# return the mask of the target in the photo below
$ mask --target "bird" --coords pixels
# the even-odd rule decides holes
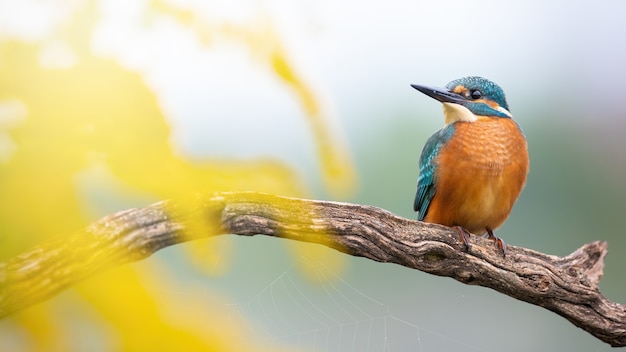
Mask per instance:
[[[434,133],[426,142],[419,158],[419,173],[414,206],[419,221],[442,224],[456,229],[466,251],[470,250],[470,234],[485,235],[496,244],[502,255],[506,256],[506,243],[493,232],[505,222],[526,183],[529,167],[529,157],[526,136],[518,123],[514,121],[502,88],[490,80],[475,75],[451,81],[443,88],[412,84],[413,88],[442,103],[444,116],[444,127]]]

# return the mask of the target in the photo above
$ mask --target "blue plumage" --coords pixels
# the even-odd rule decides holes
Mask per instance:
[[[463,105],[476,115],[483,116],[495,116],[503,118],[510,118],[511,116],[501,111],[492,108],[488,105],[483,103],[477,103],[469,102]]]
[[[454,134],[454,125],[451,124],[438,131],[428,139],[420,155],[419,164],[420,174],[419,172],[417,191],[414,203],[414,211],[418,211],[418,220],[422,221],[426,215],[428,208],[436,190],[435,186],[436,182],[435,178],[436,158],[440,150],[445,144]]]

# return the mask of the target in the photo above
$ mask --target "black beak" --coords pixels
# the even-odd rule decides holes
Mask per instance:
[[[462,105],[469,100],[463,96],[449,91],[443,88],[433,87],[411,84],[412,87],[425,94],[443,103],[447,102],[452,103],[460,104]]]

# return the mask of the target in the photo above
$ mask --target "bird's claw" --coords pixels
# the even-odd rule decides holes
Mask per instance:
[[[497,237],[493,234],[493,230],[489,228],[486,228],[488,236],[487,238],[493,241],[496,245],[504,257],[506,256],[507,248],[506,243],[502,239]],[[470,232],[461,226],[455,226],[455,228],[459,234],[460,240],[464,244],[466,252],[469,252],[470,248],[470,244],[469,240],[470,236]]]
[[[466,229],[461,226],[457,226],[454,228],[458,231],[461,242],[464,244],[466,252],[469,252],[470,248],[470,241],[469,243],[470,234]]]
[[[489,228],[486,228],[488,235],[488,239],[492,240],[496,244],[498,248],[501,252],[504,258],[506,256],[507,248],[506,244],[502,239],[497,237],[493,234],[493,230]]]

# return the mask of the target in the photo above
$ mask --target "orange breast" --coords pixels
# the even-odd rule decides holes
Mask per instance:
[[[480,234],[484,233],[486,228],[496,229],[506,220],[526,181],[529,165],[529,161],[526,140],[516,123],[512,119],[502,118],[481,117],[476,122],[456,122],[454,135],[441,150],[436,161],[437,165],[435,175],[436,191],[424,220],[449,226],[461,226],[473,233]]]

